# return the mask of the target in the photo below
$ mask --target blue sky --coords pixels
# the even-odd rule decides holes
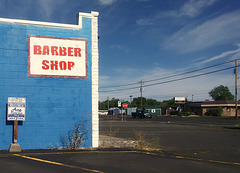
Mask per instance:
[[[240,0],[20,0],[0,0],[0,18],[8,18],[50,22],[76,24],[76,13],[83,12],[99,11],[99,66],[100,100],[105,100],[109,98],[129,99],[129,96],[140,97],[139,87],[139,83],[142,79],[144,88],[143,97],[161,100],[171,99],[176,96],[182,96],[192,100],[192,94],[195,101],[199,101],[209,99],[208,92],[213,88],[220,85],[228,86],[231,92],[234,93],[234,75],[231,69],[225,71],[174,82],[168,82],[167,81],[189,76],[221,69],[233,66],[235,62],[229,63],[202,71],[174,77],[170,76],[202,68],[235,59],[240,57]],[[164,77],[166,79],[155,80]],[[162,82],[167,82],[162,84],[156,84]]]

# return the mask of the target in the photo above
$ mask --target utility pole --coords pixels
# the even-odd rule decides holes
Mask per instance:
[[[142,88],[143,83],[141,79],[140,83],[140,87],[141,97],[141,111],[143,109],[142,98],[143,86]]]
[[[132,95],[128,96],[130,97],[130,106],[128,107],[131,107],[131,98],[134,96]]]
[[[238,118],[238,106],[237,103],[238,105],[237,96],[237,60],[235,60],[235,116],[237,120]]]

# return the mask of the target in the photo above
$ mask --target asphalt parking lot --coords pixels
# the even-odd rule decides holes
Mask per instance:
[[[233,118],[207,117],[157,117],[150,119],[134,119],[130,117],[127,117],[127,121],[122,121],[121,116],[113,117],[101,117],[100,126],[100,134],[108,134],[111,126],[111,131],[118,131],[115,135],[116,137],[128,139],[136,139],[136,132],[141,132],[144,138],[151,141],[151,139],[158,139],[158,146],[163,152],[171,154],[210,160],[208,159],[230,162],[240,162],[240,121]],[[157,147],[155,143],[153,147]]]
[[[100,135],[106,135],[111,130],[116,132],[115,137],[128,140],[135,138],[136,131],[141,131],[144,138],[148,141],[153,138],[159,138],[159,143],[153,147],[158,147],[159,151],[147,150],[140,150],[125,148],[112,148],[70,151],[71,150],[24,150],[20,153],[10,153],[6,151],[0,151],[0,161],[1,173],[33,172],[38,173],[42,172],[47,173],[79,172],[112,173],[131,173],[135,172],[142,173],[157,173],[161,172],[166,173],[193,173],[211,173],[215,172],[219,173],[224,172],[238,173],[240,169],[240,137],[239,120],[226,118],[208,117],[185,118],[179,117],[156,117],[152,119],[133,119],[129,117],[126,118],[127,121],[122,121],[121,116],[115,117],[100,117]]]
[[[1,173],[17,173],[21,172],[50,173],[80,172],[111,173],[131,173],[135,172],[140,173],[147,173],[151,172],[156,173],[162,172],[167,173],[180,173],[178,172],[190,173],[194,172],[199,173],[211,173],[215,172],[219,173],[224,172],[239,173],[240,165],[236,163],[218,162],[211,160],[205,160],[169,155],[165,155],[160,153],[148,152],[125,150],[105,150],[99,151],[66,151],[56,152],[42,151],[38,152],[34,151],[17,154],[0,154],[0,161]]]

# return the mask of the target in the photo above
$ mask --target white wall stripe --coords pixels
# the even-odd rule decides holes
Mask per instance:
[[[98,105],[99,95],[98,90],[99,72],[99,61],[98,42],[98,17],[99,13],[97,12],[91,12],[92,24],[92,147],[94,147],[95,148],[99,146],[99,124],[98,109]],[[80,12],[79,17],[81,14]],[[85,15],[87,14],[82,14]],[[88,16],[83,16],[86,17]]]

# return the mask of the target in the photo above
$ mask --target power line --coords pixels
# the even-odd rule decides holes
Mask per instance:
[[[193,78],[206,75],[222,71],[228,70],[236,67],[234,66],[235,67],[230,67],[218,70],[213,71],[200,74],[196,75],[194,75],[190,76],[177,79],[170,80],[168,81],[162,82],[151,84],[145,85],[144,87],[152,86],[162,84],[174,82],[187,79],[192,78]],[[239,64],[238,66],[240,66]]]
[[[228,61],[217,64],[209,66],[194,70],[186,72],[184,72],[182,73],[169,76],[155,79],[144,81],[146,83],[155,81],[164,79],[169,78],[170,78],[182,75],[186,75],[187,74],[196,72],[201,71],[206,69],[211,68],[222,65],[227,63],[234,62],[235,60],[231,60],[229,61]],[[238,60],[240,59],[240,58],[239,59],[235,59]]]
[[[212,71],[199,74],[186,77],[184,77],[176,79],[166,81],[162,82],[155,83],[151,84],[145,85],[142,87],[147,87],[157,85],[169,83],[178,81],[183,80],[184,80],[197,77],[206,75],[215,73],[219,72],[224,71],[235,68],[235,66],[231,67],[225,68],[218,70],[216,70]],[[132,87],[130,88],[123,88],[110,90],[100,91],[101,92],[112,92],[124,90],[136,89],[140,87]],[[238,66],[240,66],[239,64]]]
[[[236,60],[240,60],[240,57],[239,59],[231,60],[227,61],[217,64],[201,68],[193,70],[187,72],[179,73],[181,74],[176,74],[168,76],[163,77],[150,80],[146,80],[142,82],[147,83],[151,82],[165,79],[175,77],[182,75],[184,75],[200,71],[210,68],[216,67],[221,65],[233,62]],[[104,86],[99,88],[112,88],[126,86],[130,86],[139,84],[139,82],[133,82],[135,83],[129,83],[120,85]],[[136,88],[138,88],[137,86]]]
[[[125,86],[129,86],[139,84],[139,82],[134,82],[136,83],[131,83],[119,85],[108,86],[104,86],[100,88],[112,88]]]
[[[124,95],[132,95],[140,92],[138,91],[134,91],[136,92],[129,92],[122,94],[123,93],[119,94],[120,93],[114,94],[107,94],[112,97],[116,97]],[[107,96],[107,95],[106,94],[106,96]]]

